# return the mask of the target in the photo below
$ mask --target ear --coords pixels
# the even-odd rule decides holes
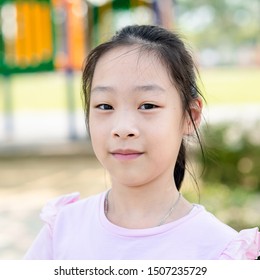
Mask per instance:
[[[195,132],[194,124],[197,129],[199,126],[201,121],[201,117],[202,113],[203,103],[201,97],[196,97],[198,98],[194,99],[190,105],[190,107],[191,117],[186,111],[186,117],[185,121],[184,134],[187,135],[191,135]],[[192,116],[192,120],[191,118]]]

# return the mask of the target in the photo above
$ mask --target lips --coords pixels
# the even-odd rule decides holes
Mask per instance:
[[[126,149],[119,149],[111,152],[112,156],[119,160],[131,160],[135,159],[139,157],[144,153],[136,150]]]

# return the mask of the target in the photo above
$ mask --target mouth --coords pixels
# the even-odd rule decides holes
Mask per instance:
[[[139,157],[144,153],[139,151],[127,149],[126,150],[118,149],[119,150],[115,150],[111,152],[111,155],[115,158],[119,160],[131,160],[135,159]]]

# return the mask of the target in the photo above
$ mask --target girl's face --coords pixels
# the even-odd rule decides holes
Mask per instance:
[[[128,186],[139,186],[147,184],[163,176],[173,179],[173,171],[182,139],[188,128],[188,122],[183,117],[182,105],[180,97],[170,79],[165,67],[156,56],[150,53],[142,52],[135,46],[116,48],[108,52],[100,58],[96,66],[92,83],[90,102],[89,127],[94,151],[101,164],[107,169],[111,176],[112,184],[116,182]]]

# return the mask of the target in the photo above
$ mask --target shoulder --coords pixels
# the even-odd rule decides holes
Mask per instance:
[[[43,208],[40,214],[41,219],[48,225],[49,225],[50,229],[52,229],[57,215],[65,206],[75,202],[79,200],[80,196],[80,194],[75,192],[75,193],[68,194],[66,195],[60,196],[49,201]]]
[[[206,210],[203,206],[197,205],[198,208],[197,213],[199,214],[194,216],[194,226],[196,226],[195,232],[199,233],[201,239],[201,243],[211,248],[212,252],[212,258],[217,259],[235,259],[239,260],[246,259],[257,259],[260,249],[260,234],[258,228],[246,229],[238,232],[218,219],[218,218],[211,213]]]
[[[200,233],[202,237],[203,235],[214,236],[214,238],[223,239],[229,240],[229,239],[234,237],[238,233],[235,230],[221,221],[214,215],[210,212],[206,210],[204,206],[196,204],[194,206],[194,214],[192,215],[192,219],[191,223],[192,223],[195,230],[195,232]]]
[[[227,260],[256,260],[260,255],[260,233],[258,228],[254,228],[248,229],[241,230],[241,231],[237,233],[236,237],[230,242],[220,255],[218,259]]]
[[[41,219],[49,228],[52,231],[59,215],[77,215],[77,213],[82,212],[83,208],[87,211],[87,208],[92,208],[98,205],[103,195],[103,193],[96,195],[91,196],[84,199],[80,199],[80,193],[76,192],[74,193],[68,194],[57,197],[49,201],[42,209],[40,216]]]

